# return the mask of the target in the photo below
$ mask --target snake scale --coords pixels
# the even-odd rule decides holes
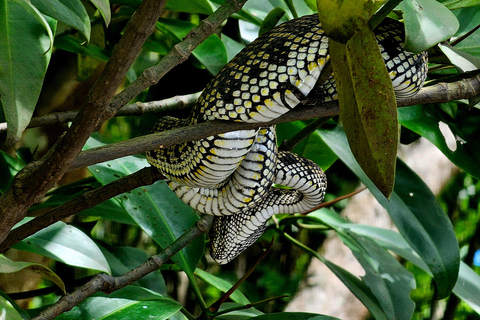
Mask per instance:
[[[234,131],[147,152],[147,160],[168,178],[167,184],[181,200],[202,213],[216,215],[210,233],[211,255],[213,259],[222,264],[230,261],[256,241],[264,232],[267,220],[274,214],[303,212],[315,207],[323,201],[327,183],[326,176],[320,167],[313,162],[292,153],[277,150],[275,126],[254,129]],[[217,119],[246,122],[267,122],[278,117],[299,105],[305,98],[314,96],[319,102],[338,99],[332,74],[321,83],[316,83],[329,60],[328,39],[318,21],[318,16],[314,14],[295,19],[277,26],[248,45],[224,67],[205,88],[187,119],[167,117],[160,119],[153,130],[157,132]],[[392,81],[397,99],[413,96],[422,87],[427,71],[427,53],[413,54],[403,50],[403,24],[390,20],[379,25],[374,32]]]

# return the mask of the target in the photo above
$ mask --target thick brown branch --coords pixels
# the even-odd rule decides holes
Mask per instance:
[[[247,123],[219,121],[211,121],[187,127],[156,133],[101,147],[84,151],[81,153],[69,169],[70,170],[130,155],[137,154],[162,146],[167,147],[176,144],[193,140],[198,140],[213,135],[230,131],[255,128],[261,126],[266,126],[279,123],[338,115],[339,111],[337,102],[330,102],[317,106],[310,101],[305,101],[307,105],[296,108],[284,115],[268,123]],[[450,83],[440,83],[424,88],[415,96],[409,99],[403,100],[398,102],[399,107],[409,106],[418,104],[448,102],[454,99],[466,99],[480,94],[480,75],[476,74],[471,77]]]
[[[167,261],[198,236],[208,231],[213,221],[213,216],[207,215],[200,220],[191,228],[169,246],[164,249],[161,253],[154,256],[139,266],[121,276],[115,277],[104,274],[99,274],[95,276],[87,283],[77,290],[62,297],[59,301],[36,316],[31,320],[46,320],[53,319],[59,315],[71,309],[82,301],[94,294],[101,291],[106,293],[110,293],[120,289],[138,280],[161,267]]]
[[[31,221],[16,228],[11,231],[3,243],[0,244],[0,252],[3,252],[20,241],[48,226],[71,215],[93,207],[100,203],[123,193],[145,185],[150,185],[164,178],[157,170],[151,167],[147,167],[132,174],[114,181],[97,189],[86,192],[37,217]]]
[[[60,179],[77,156],[86,141],[101,121],[103,113],[112,98],[130,66],[140,51],[143,44],[147,38],[153,31],[157,20],[163,10],[166,1],[150,0],[144,0],[127,25],[123,37],[113,50],[112,57],[107,63],[104,69],[90,91],[84,104],[80,110],[75,120],[65,134],[42,159],[28,165],[16,176],[12,185],[0,198],[0,243],[4,240],[11,228],[24,217],[28,208],[42,198],[50,188],[54,186],[55,182]]]

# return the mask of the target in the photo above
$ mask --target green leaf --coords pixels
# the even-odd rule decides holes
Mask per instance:
[[[318,259],[328,267],[347,287],[367,308],[376,320],[387,320],[384,310],[382,310],[380,303],[367,285],[362,281],[348,271],[326,259],[316,251],[309,248],[295,239],[288,235],[284,234],[286,238],[299,247]],[[310,216],[315,214],[315,212],[307,217],[310,218]],[[337,218],[342,222],[342,218]],[[319,220],[316,217],[315,220]]]
[[[348,138],[349,144],[356,159],[367,175],[385,196],[389,197],[393,189],[395,177],[395,163],[397,150],[398,132],[397,110],[395,96],[392,84],[377,44],[375,36],[367,25],[358,32],[345,46],[335,41],[330,41],[332,65],[338,90],[340,110],[340,116]]]
[[[99,11],[103,18],[107,27],[108,27],[109,24],[111,20],[111,13],[109,0],[90,0],[92,3]]]
[[[292,151],[297,154],[303,157],[311,160],[321,167],[325,172],[338,158],[323,141],[318,131],[315,131],[307,137],[302,140]],[[280,143],[291,138],[293,133],[297,133],[307,125],[301,121],[296,121],[294,122],[282,123],[277,125],[277,139]]]
[[[344,228],[345,220],[337,215],[332,218],[332,214],[330,210],[319,210],[309,215],[309,216],[318,218],[336,230],[345,244],[349,247],[356,258],[365,270],[365,276],[362,277],[364,281],[378,300],[387,319],[403,319],[408,320],[412,317],[415,305],[410,298],[410,294],[415,288],[415,280],[412,274],[405,269],[394,257],[385,250],[381,249],[373,240],[350,230],[348,228]]]
[[[453,36],[459,28],[459,23],[454,14],[443,5],[435,0],[405,0],[399,5],[404,13],[405,33],[406,37],[405,44],[405,49],[412,52],[417,53],[424,51],[436,44]]]
[[[230,289],[233,285],[227,281],[217,277],[202,270],[197,268],[195,271],[195,273],[198,277],[219,290],[225,293]],[[233,301],[243,305],[249,304],[251,302],[237,289],[230,297]]]
[[[242,44],[225,35],[226,34],[221,34],[221,38],[225,46],[227,53],[227,58],[228,62],[230,60],[240,52],[245,46]]]
[[[57,285],[66,294],[65,286],[63,282],[57,274],[56,274],[50,269],[42,265],[37,263],[25,262],[19,262],[13,261],[7,258],[3,255],[0,255],[0,273],[14,273],[19,271],[25,269],[32,271],[51,281]]]
[[[130,247],[123,247],[107,248],[99,247],[107,260],[112,272],[113,277],[122,275],[138,266],[148,260],[150,257],[146,252],[136,248]],[[144,288],[149,289],[165,296],[166,296],[166,288],[164,279],[160,271],[155,271],[138,280],[134,285],[138,285]],[[136,296],[137,300],[138,296]]]
[[[473,309],[480,314],[480,276],[466,264],[461,261],[458,281],[453,289],[453,292]]]
[[[63,222],[56,222],[56,223],[33,234],[15,245],[14,248],[39,254],[64,263],[69,265],[96,270],[108,273],[110,273],[110,268],[104,256],[96,244],[86,235],[80,230]],[[27,217],[20,223],[22,224],[32,219]]]
[[[431,276],[431,273],[428,267],[408,244],[397,232],[372,226],[344,223],[341,227],[355,233],[371,239],[384,248],[411,262],[426,272]],[[458,279],[452,291],[478,313],[480,313],[480,276],[467,265],[463,262],[460,262],[460,266]]]
[[[340,320],[337,318],[333,317],[324,315],[308,313],[292,312],[284,312],[280,313],[274,313],[263,315],[257,317],[253,317],[252,319],[261,320],[293,320],[291,319],[300,320]]]
[[[220,316],[215,316],[215,319],[230,320],[250,319],[250,318],[259,316],[264,314],[264,313],[254,308],[243,309],[243,305],[241,304],[230,302],[225,302],[220,306],[219,313],[225,310],[236,309],[224,314],[218,315]]]
[[[14,1],[0,0],[0,24],[0,71],[0,95],[6,120],[8,124],[7,137],[7,144],[13,144],[20,139],[23,131],[30,121],[38,99],[47,67],[51,54],[51,49],[53,42],[53,33],[51,29],[55,30],[56,22],[51,19],[46,20],[30,2],[20,0]]]
[[[388,201],[367,177],[356,162],[347,145],[345,134],[338,128],[331,131],[321,131],[322,138],[339,157],[360,179],[369,189],[382,206],[386,209],[399,231],[409,244],[429,267],[432,273],[438,289],[439,297],[447,296],[455,284],[457,279],[459,266],[459,252],[458,243],[451,223],[447,216],[436,201],[435,197],[421,179],[402,162],[397,161],[397,173],[395,189]]]
[[[161,248],[165,248],[172,243],[196,222],[199,218],[194,213],[192,208],[183,203],[168,187],[164,181],[160,181],[152,185],[138,188],[115,198],[132,218]],[[88,167],[92,174],[101,184],[106,184],[119,178],[133,173],[147,166],[147,161],[143,158],[130,156]],[[191,281],[195,279],[193,275],[197,264],[204,251],[204,236],[199,236],[171,259],[185,272]],[[92,138],[87,141],[86,148],[98,147],[102,144]]]
[[[200,61],[211,74],[217,74],[220,70],[227,62],[227,52],[222,41],[216,34],[210,36],[195,49],[192,53],[194,57]],[[157,23],[157,27],[163,32],[167,34],[174,39],[175,42],[180,42],[195,25],[189,22],[170,19],[160,19]]]
[[[20,157],[12,157],[5,152],[0,150],[0,175],[3,179],[0,179],[0,193],[6,191],[11,184],[15,175],[25,166],[25,164]]]
[[[478,179],[480,179],[480,168],[478,164],[480,161],[480,132],[478,128],[478,124],[480,120],[480,111],[477,109],[468,109],[465,106],[459,105],[457,111],[456,118],[453,119],[445,115],[436,105],[419,105],[406,108],[399,108],[398,112],[400,124],[424,137],[436,146],[448,159],[461,168]],[[440,122],[446,124],[456,139],[456,145],[451,150],[447,144],[444,136],[439,126]]]
[[[455,48],[441,44],[438,44],[439,47],[449,60],[457,69],[458,71],[462,73],[475,70],[480,69],[480,58],[469,54]]]
[[[97,46],[92,44],[84,45],[82,41],[66,34],[65,36],[60,36],[55,38],[54,46],[59,49],[74,53],[81,54],[94,58],[100,61],[108,61],[109,57],[107,51]]]
[[[88,320],[100,319],[105,320],[122,319],[151,319],[160,320],[167,319],[180,310],[182,306],[177,302],[170,298],[164,297],[152,291],[143,288],[132,286],[128,286],[107,296],[101,293],[93,297],[88,298],[75,307],[70,311],[64,313],[54,319],[61,320],[79,319]]]
[[[279,7],[276,7],[268,13],[268,14],[262,22],[262,23],[259,30],[259,36],[266,32],[270,30],[277,25],[280,20],[285,14],[286,13],[284,9]]]
[[[478,6],[480,5],[480,0],[439,0],[440,4],[441,3],[449,9],[452,10],[456,9],[469,7]]]
[[[83,5],[80,0],[31,0],[32,3],[40,12],[66,24],[82,33],[88,42],[90,40],[91,26],[89,17]]]
[[[3,319],[16,320],[24,320],[20,313],[15,309],[11,302],[10,302],[6,299],[4,297],[0,296],[0,315],[2,315]]]
[[[212,7],[207,0],[169,0],[166,5],[166,9],[169,10],[182,12],[202,14],[210,15],[213,11]]]

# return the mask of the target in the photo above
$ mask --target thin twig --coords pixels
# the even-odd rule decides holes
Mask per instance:
[[[98,292],[110,293],[120,289],[138,280],[161,267],[161,265],[167,261],[187,245],[194,239],[200,235],[207,232],[211,225],[213,220],[213,216],[206,215],[169,246],[165,248],[162,252],[150,258],[144,263],[132,270],[120,276],[116,277],[105,274],[97,274],[87,283],[77,290],[64,296],[53,305],[43,311],[31,320],[50,320],[65,312],[70,310],[84,300],[94,294]]]
[[[193,94],[183,95],[157,101],[145,102],[138,102],[126,105],[120,109],[115,116],[139,116],[148,113],[155,113],[167,111],[184,109],[193,105],[200,94],[201,93],[195,93]],[[32,118],[27,128],[61,124],[73,121],[79,112],[75,111],[66,111],[64,112],[55,112],[42,116]],[[7,123],[5,122],[0,123],[0,134],[7,131]]]
[[[336,203],[348,198],[349,198],[367,189],[366,187],[362,187],[362,188],[356,190],[350,193],[336,198],[330,201],[325,202],[320,204],[314,208],[311,209],[301,213],[301,215],[306,215],[312,212],[325,207],[329,207]]]
[[[227,292],[208,308],[209,313],[210,312],[215,313],[219,310],[220,307],[238,288],[251,274],[256,268],[261,261],[267,256],[271,249],[274,241],[273,238],[268,247],[257,260],[247,271]]]

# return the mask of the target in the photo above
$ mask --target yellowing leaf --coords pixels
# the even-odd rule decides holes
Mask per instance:
[[[331,58],[339,95],[340,115],[352,151],[357,161],[368,176],[387,198],[391,194],[394,185],[398,132],[398,125],[395,96],[390,79],[379,51],[375,36],[366,24],[346,45],[330,40]]]
[[[16,262],[11,260],[7,258],[3,255],[0,255],[0,273],[14,273],[19,271],[23,269],[28,269],[32,271],[41,275],[41,276],[50,280],[60,287],[64,293],[66,293],[65,286],[63,282],[58,275],[57,275],[50,269],[42,265],[37,263],[23,262]]]

